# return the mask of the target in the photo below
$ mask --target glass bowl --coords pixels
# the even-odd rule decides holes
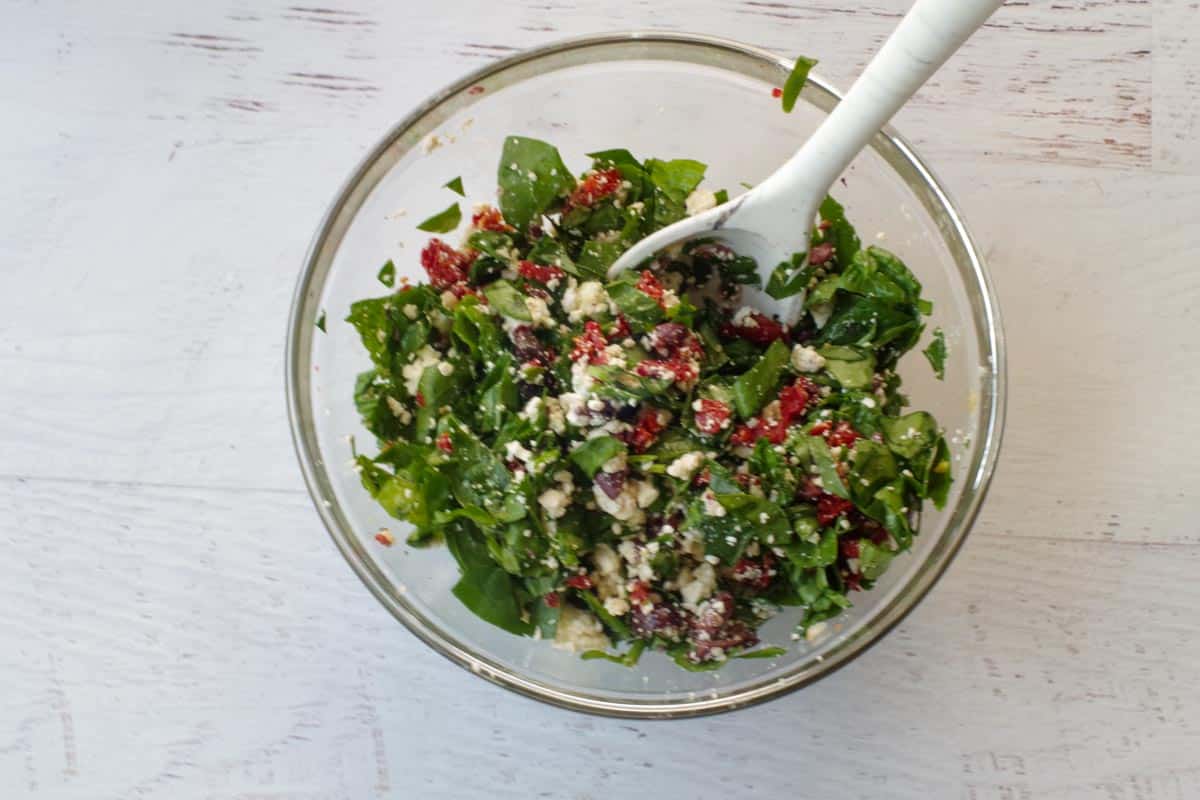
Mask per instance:
[[[600,660],[585,661],[546,642],[513,636],[475,617],[450,593],[458,570],[445,548],[415,549],[404,546],[405,526],[384,513],[361,486],[350,462],[349,434],[369,453],[373,439],[360,425],[352,399],[355,375],[370,365],[353,329],[343,321],[351,301],[385,293],[375,274],[388,258],[415,283],[422,278],[416,256],[428,237],[414,225],[451,202],[443,183],[460,175],[472,202],[494,201],[498,155],[506,133],[552,141],[574,172],[589,165],[584,153],[623,146],[642,157],[695,158],[710,165],[705,187],[731,189],[763,179],[789,156],[838,101],[838,95],[817,76],[810,79],[793,114],[782,113],[771,89],[784,83],[790,62],[739,43],[697,36],[659,33],[622,33],[561,42],[501,60],[444,89],[395,126],[355,169],[319,226],[300,277],[291,312],[287,341],[287,390],[292,431],[302,471],[320,516],[346,559],[377,599],[416,635],[450,660],[493,682],[552,704],[595,713],[632,717],[678,717],[723,711],[762,701],[808,684],[850,661],[903,619],[951,562],[979,510],[997,457],[1004,411],[1004,346],[992,287],[958,212],[911,147],[890,128],[879,134],[834,189],[864,240],[897,251],[922,281],[935,309],[929,325],[943,327],[950,353],[944,381],[936,381],[920,353],[909,354],[899,368],[914,407],[934,412],[952,441],[955,481],[945,510],[926,509],[913,551],[897,559],[872,591],[855,594],[854,606],[812,642],[789,638],[799,612],[785,609],[760,630],[763,643],[788,648],[785,656],[730,661],[717,672],[685,672],[661,653],[647,653],[634,669]],[[397,545],[384,549],[372,540],[382,526],[395,532]],[[327,315],[327,333],[314,327],[320,315]]]

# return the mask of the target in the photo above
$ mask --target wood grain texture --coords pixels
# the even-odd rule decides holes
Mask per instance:
[[[0,796],[22,798],[564,798],[593,800],[630,793],[702,798],[765,797],[1178,800],[1200,796],[1200,622],[1200,536],[1197,302],[1200,298],[1200,10],[1194,0],[1011,2],[896,120],[955,194],[989,260],[1007,321],[1012,395],[1003,460],[987,507],[963,554],[930,598],[875,650],[819,685],[755,710],[702,721],[638,724],[572,715],[516,697],[449,666],[378,609],[334,551],[304,495],[290,448],[282,399],[282,335],[294,276],[316,220],[349,168],[385,127],[450,78],[523,47],[617,27],[675,29],[729,36],[786,54],[815,54],[826,77],[846,86],[907,5],[901,0],[573,2],[334,2],[7,2],[0,59],[5,135],[0,138],[0,476],[0,681]]]

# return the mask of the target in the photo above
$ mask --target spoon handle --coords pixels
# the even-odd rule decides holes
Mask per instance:
[[[914,5],[828,118],[773,178],[777,178],[776,190],[789,194],[800,192],[822,196],[873,136],[1003,2],[999,0],[917,0]]]

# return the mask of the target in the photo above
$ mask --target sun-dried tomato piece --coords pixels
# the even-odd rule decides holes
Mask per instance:
[[[658,305],[665,308],[664,298],[665,288],[655,275],[648,270],[643,270],[635,288],[655,300]]]
[[[454,449],[448,432],[442,432],[437,438],[436,443],[436,447],[446,453],[452,453]]]
[[[752,342],[761,346],[765,346],[776,340],[787,340],[787,329],[779,322],[758,312],[752,312],[747,314],[736,323],[731,321],[721,326],[720,335],[730,338],[741,338]]]
[[[561,269],[557,267],[548,265],[540,265],[528,260],[521,260],[518,265],[518,274],[524,277],[547,285],[551,280],[560,279],[565,276],[565,272]]]
[[[590,320],[585,323],[583,334],[574,338],[574,346],[569,358],[573,361],[585,360],[589,363],[601,365],[607,362],[605,351],[609,343],[598,323]]]
[[[568,587],[583,590],[591,589],[595,586],[589,575],[582,574],[576,574],[566,579],[564,584]]]
[[[640,413],[634,429],[630,436],[630,443],[637,452],[643,452],[651,446],[665,427],[659,415],[659,411],[651,407],[644,407]]]
[[[620,171],[614,167],[595,171],[582,180],[569,196],[566,204],[568,209],[579,206],[591,206],[600,200],[617,192],[621,185],[622,179]]]
[[[635,368],[635,372],[640,376],[669,380],[685,384],[694,381],[698,376],[698,370],[694,363],[677,358],[666,360],[646,359],[638,363]]]
[[[432,238],[420,254],[420,263],[429,276],[431,285],[440,290],[444,290],[467,279],[466,267],[471,263],[468,257],[438,238]]]
[[[850,501],[831,494],[824,494],[817,500],[817,523],[822,526],[828,525],[845,513],[853,509],[853,505]]]
[[[823,419],[810,429],[810,435],[824,437],[831,447],[846,446],[851,446],[859,439],[864,437],[847,422],[841,420],[835,424]]]
[[[489,205],[482,205],[477,208],[471,217],[472,226],[478,230],[501,232],[510,232],[516,229],[506,223],[499,209]]]
[[[733,413],[729,406],[719,401],[707,398],[702,398],[697,401],[699,408],[695,408],[694,419],[696,427],[702,434],[715,435],[727,427]]]
[[[558,608],[560,604],[560,595],[556,592],[549,592],[544,595],[543,599],[547,607],[552,608]]]

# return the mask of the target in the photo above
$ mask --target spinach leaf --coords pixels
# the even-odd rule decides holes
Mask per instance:
[[[445,233],[455,230],[463,219],[458,203],[453,203],[448,207],[418,224],[417,229],[433,233]]]
[[[819,208],[819,215],[826,225],[826,229],[821,234],[821,241],[833,244],[838,263],[842,266],[849,264],[854,255],[861,249],[861,243],[854,228],[846,218],[843,206],[831,196],[827,196]]]
[[[388,260],[380,269],[377,274],[377,279],[384,285],[390,288],[394,286],[395,275],[396,271],[392,260]]]
[[[605,280],[608,269],[619,257],[624,251],[625,247],[619,242],[597,240],[593,239],[585,243],[576,261],[576,274],[581,278]]]
[[[781,374],[788,361],[790,350],[780,341],[775,339],[755,365],[737,378],[732,386],[733,400],[738,412],[744,418],[752,417],[765,404],[777,385]]]
[[[557,149],[544,141],[518,136],[508,136],[505,140],[498,170],[498,182],[500,190],[499,205],[504,218],[520,232],[525,232],[530,223],[548,210],[560,196],[565,194],[575,186],[575,180],[563,162]]]
[[[515,634],[528,635],[532,633],[533,625],[523,619],[522,608],[517,596],[517,586],[512,577],[491,560],[486,551],[468,531],[458,528],[448,528],[445,533],[447,543],[460,566],[461,577],[451,591],[469,610],[489,623]]]
[[[616,166],[631,165],[639,168],[641,165],[628,149],[618,148],[613,149],[588,153],[586,155],[595,161],[604,164],[610,164]]]
[[[874,355],[868,350],[846,346],[826,345],[817,350],[826,361],[824,369],[845,389],[870,390],[876,366]]]
[[[645,165],[652,188],[652,211],[650,217],[652,231],[682,219],[686,214],[686,198],[702,182],[707,166],[700,162],[686,159],[663,161],[656,159],[647,159]]]
[[[776,299],[781,299],[795,295],[807,287],[812,278],[813,270],[808,266],[807,253],[794,255],[788,260],[780,263],[772,272],[765,290],[767,294]]]
[[[786,654],[787,649],[779,647],[768,647],[762,649],[738,654],[733,657],[743,659],[751,659],[772,658]]]
[[[606,435],[588,439],[580,446],[570,452],[569,456],[589,478],[593,477],[606,462],[627,451],[626,445],[614,437]]]
[[[631,638],[632,634],[627,625],[619,618],[607,611],[602,601],[591,591],[575,591],[576,596],[580,597],[590,610],[604,625],[617,640],[623,640]]]
[[[886,570],[895,554],[894,551],[888,550],[875,544],[870,539],[860,539],[859,544],[859,567],[861,576],[867,580],[874,580],[881,576]]]
[[[315,322],[315,327],[319,329],[322,333],[326,333],[326,312],[322,309]]]
[[[817,64],[816,60],[802,56],[799,56],[784,85],[781,99],[783,111],[788,113],[792,111],[810,72],[813,66]]]
[[[528,254],[528,259],[536,264],[556,266],[568,273],[577,277],[581,277],[581,272],[569,255],[565,246],[559,241],[548,236],[544,236],[536,241]]]
[[[478,426],[482,432],[491,432],[499,430],[503,424],[506,413],[516,409],[519,401],[518,392],[511,371],[513,359],[510,354],[504,353],[496,358],[495,365],[485,377],[480,390]]]
[[[452,179],[443,185],[443,188],[447,188],[459,195],[465,197],[465,192],[461,176],[459,176]]]
[[[614,302],[630,324],[635,333],[645,333],[664,320],[664,311],[654,299],[644,292],[636,288],[639,278],[637,273],[631,271],[623,273],[617,279],[606,286],[606,291],[610,299]]]
[[[921,351],[929,362],[938,380],[943,380],[945,373],[945,361],[947,352],[943,329],[936,327],[933,332],[933,340],[928,347]]]
[[[903,458],[910,461],[934,445],[939,435],[936,421],[928,412],[918,411],[901,417],[883,417],[881,423],[885,442],[892,451]]]
[[[601,659],[610,661],[626,667],[632,667],[636,665],[647,645],[646,639],[637,639],[629,650],[622,654],[612,654],[599,650],[588,650],[581,654],[581,658],[585,660],[592,660]]]
[[[499,280],[491,284],[484,289],[489,305],[502,315],[509,318],[527,322],[532,321],[532,316],[526,303],[524,295],[514,286],[506,280]]]
[[[826,441],[821,436],[812,436],[809,442],[809,449],[818,472],[824,490],[844,499],[850,499],[850,493],[837,470],[834,458]]]
[[[468,296],[455,307],[453,315],[452,332],[456,339],[464,344],[472,355],[482,361],[494,361],[504,352],[502,332],[493,317],[483,310],[476,298]]]

